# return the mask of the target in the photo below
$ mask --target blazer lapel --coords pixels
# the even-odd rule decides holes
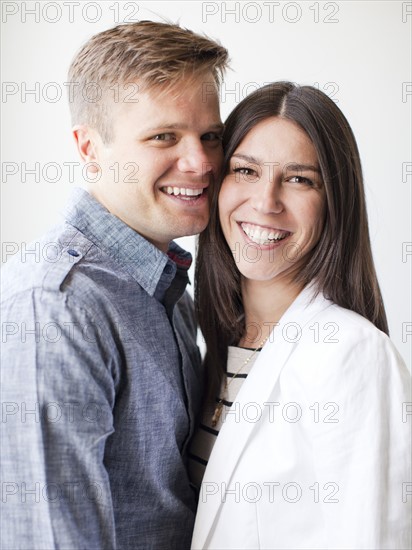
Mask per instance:
[[[252,422],[242,421],[242,412],[249,403],[256,403],[264,410],[264,403],[268,401],[282,370],[291,354],[299,342],[299,338],[293,335],[303,328],[318,313],[333,304],[325,299],[322,293],[312,300],[314,293],[314,286],[310,285],[301,292],[282,317],[278,325],[274,328],[268,341],[260,353],[256,362],[244,383],[230,411],[227,415],[211,454],[202,483],[198,513],[196,520],[194,539],[197,548],[203,548],[221,507],[223,494],[223,489],[229,486],[233,473],[245,447],[254,429],[258,426],[259,422]]]

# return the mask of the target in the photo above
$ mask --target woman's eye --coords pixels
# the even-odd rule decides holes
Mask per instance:
[[[171,141],[175,140],[175,135],[172,133],[161,133],[163,134],[158,134],[152,137],[151,139],[155,141]]]
[[[313,181],[305,177],[299,176],[295,176],[288,178],[288,181],[292,183],[296,183],[303,184],[307,185],[312,186],[314,185]]]
[[[250,168],[246,167],[235,167],[231,170],[235,173],[241,174],[247,176],[254,176],[256,175],[256,171]]]

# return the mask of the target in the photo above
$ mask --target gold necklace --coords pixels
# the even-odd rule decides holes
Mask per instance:
[[[238,370],[230,380],[229,383],[226,374],[226,380],[223,395],[226,395],[229,387],[232,382],[241,371],[251,360],[257,352],[263,347],[267,340],[268,340],[269,336],[268,336],[262,340],[256,349],[254,349],[252,353],[244,362]],[[212,427],[215,427],[217,424],[221,415],[223,408],[223,403],[224,399],[223,397],[219,399],[214,412],[211,423]]]

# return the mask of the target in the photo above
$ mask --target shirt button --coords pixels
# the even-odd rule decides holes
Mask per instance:
[[[80,255],[77,251],[73,249],[69,249],[68,251],[67,249],[68,254],[74,257],[78,257]]]
[[[165,269],[165,273],[167,274],[171,274],[173,270],[172,266],[168,265],[166,265]]]

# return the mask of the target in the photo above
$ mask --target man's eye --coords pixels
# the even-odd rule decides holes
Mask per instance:
[[[152,137],[151,139],[155,141],[171,141],[175,140],[175,135],[172,133],[161,133],[163,134],[158,134]]]
[[[218,133],[214,132],[208,132],[210,133],[203,134],[200,138],[204,141],[221,141],[222,139],[222,135]]]

